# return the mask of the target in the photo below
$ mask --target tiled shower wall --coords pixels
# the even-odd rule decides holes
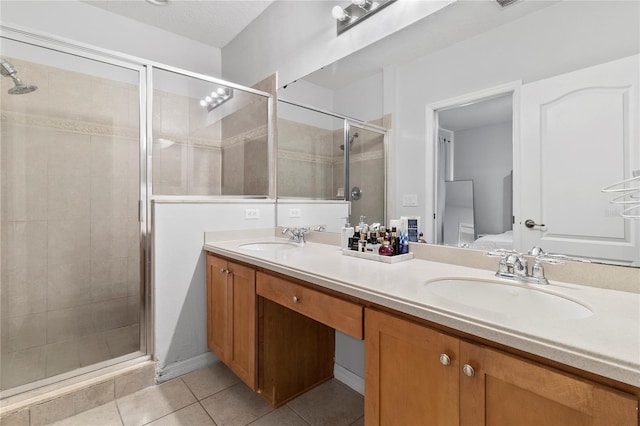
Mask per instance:
[[[181,95],[155,89],[153,109],[153,195],[268,195],[268,184],[267,101],[264,97],[236,90],[233,98],[219,108],[209,112],[199,104],[200,100]]]
[[[138,220],[139,179],[138,90],[136,86],[5,57],[13,63],[24,80],[39,86],[37,91],[23,95],[7,95],[12,81],[3,77],[1,89],[2,126],[1,135],[1,309],[1,388],[5,389],[139,350],[138,328],[140,291],[139,225]]]
[[[340,146],[345,143],[343,130],[330,130],[285,119],[278,119],[278,196],[325,198],[338,198],[339,190],[344,188],[344,153]],[[362,198],[351,202],[352,223],[362,214],[367,216],[367,223],[383,222],[385,205],[384,204],[384,138],[381,134],[359,129],[353,129],[359,136],[354,140],[350,154],[350,187],[359,186],[363,192]],[[370,123],[390,128],[391,116],[386,116]]]

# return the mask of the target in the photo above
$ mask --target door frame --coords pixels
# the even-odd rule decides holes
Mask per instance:
[[[426,146],[425,165],[432,168],[432,173],[427,172],[425,176],[425,189],[431,189],[432,196],[426,198],[425,209],[425,218],[431,218],[429,221],[425,220],[425,224],[431,222],[430,235],[425,231],[427,241],[436,242],[438,221],[436,204],[438,195],[437,185],[439,174],[437,166],[438,153],[438,111],[464,106],[488,100],[493,98],[510,94],[512,95],[512,133],[513,155],[512,161],[513,165],[513,188],[518,188],[520,183],[520,174],[518,168],[518,160],[520,156],[519,133],[520,111],[520,92],[522,85],[522,80],[516,80],[511,82],[427,104],[425,108],[426,122]],[[512,208],[514,218],[519,217],[520,196],[518,191],[513,191]],[[520,245],[520,233],[515,226],[513,232],[513,242],[515,248]]]

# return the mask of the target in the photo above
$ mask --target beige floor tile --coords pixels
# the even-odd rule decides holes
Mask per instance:
[[[118,426],[122,426],[122,422],[115,401],[113,401],[103,405],[92,409],[68,418],[51,424],[51,426]]]
[[[215,426],[215,424],[211,418],[200,404],[201,403],[195,403],[151,423],[149,423],[149,426]]]
[[[230,425],[237,426],[246,425],[270,412],[274,409],[258,395],[250,389],[243,383],[238,383],[232,387],[218,393],[200,402],[218,426],[225,426]]]
[[[130,395],[117,399],[117,403],[124,425],[142,425],[150,422],[196,402],[195,398],[191,392],[181,379],[177,378],[157,386],[145,389]]]
[[[223,362],[216,362],[216,363],[204,368],[191,372],[181,377],[194,394],[199,401],[214,394],[230,387],[239,382],[238,378]]]
[[[295,412],[306,421],[313,426],[329,425],[332,426],[339,426],[343,425],[348,426],[363,416],[364,408],[364,400],[362,396],[335,380],[331,380],[315,388],[292,401],[286,404]]]
[[[251,426],[307,426],[310,425],[288,407],[285,405],[259,419],[251,424]]]

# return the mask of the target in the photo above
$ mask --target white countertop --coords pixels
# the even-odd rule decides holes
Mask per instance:
[[[393,264],[389,264],[342,255],[340,247],[331,245],[308,242],[297,248],[273,251],[253,251],[242,248],[242,244],[272,241],[286,241],[277,237],[255,237],[245,240],[205,241],[205,250],[293,277],[467,333],[625,383],[640,387],[640,294],[552,281],[546,286],[533,285],[537,289],[579,302],[594,313],[586,318],[562,320],[549,320],[544,313],[526,318],[522,316],[511,316],[450,302],[427,289],[426,282],[442,278],[462,278],[483,279],[512,283],[506,280],[497,280],[491,271],[416,259]]]

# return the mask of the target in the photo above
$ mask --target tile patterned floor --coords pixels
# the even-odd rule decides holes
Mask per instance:
[[[140,426],[144,425],[161,426],[248,426],[364,426],[364,401],[362,396],[336,380],[329,381],[277,409],[273,408],[244,384],[221,362],[190,373],[157,386],[150,387],[53,424],[57,426]]]

